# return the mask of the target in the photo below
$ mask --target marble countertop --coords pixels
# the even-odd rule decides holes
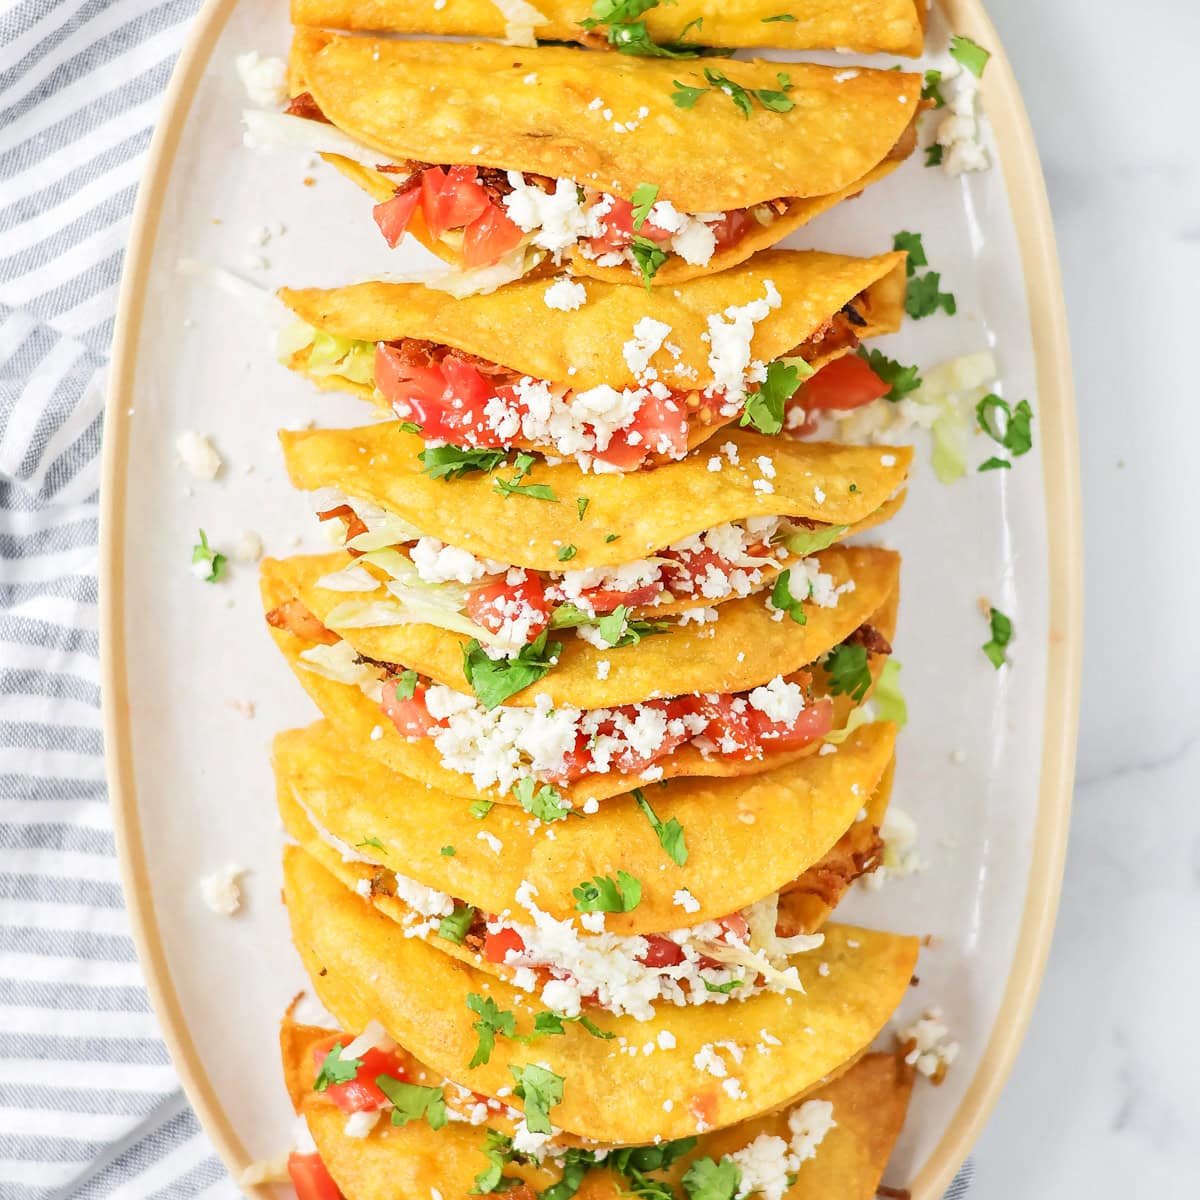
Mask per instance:
[[[1200,582],[1195,524],[1200,508],[1196,485],[1200,419],[1191,335],[1173,333],[1196,310],[1195,281],[1200,272],[1200,79],[1194,60],[1200,44],[1200,8],[1190,0],[1145,0],[1135,15],[1120,0],[1062,0],[1036,6],[1025,0],[989,0],[988,5],[1021,83],[1043,160],[1057,232],[1069,313],[1080,428],[1086,545],[1086,639],[1077,789],[1062,906],[1043,991],[1015,1071],[976,1152],[977,1176],[971,1200],[1182,1196],[1195,1178],[1194,1132],[1200,1048],[1194,1017],[1200,986],[1200,749],[1200,639],[1192,631]]]

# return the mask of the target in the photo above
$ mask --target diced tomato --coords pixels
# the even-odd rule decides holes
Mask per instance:
[[[293,1152],[288,1155],[288,1173],[297,1194],[298,1200],[343,1200],[342,1194],[330,1175],[318,1154],[301,1154]]]
[[[375,360],[375,384],[398,414],[411,419],[420,425],[425,438],[430,440],[467,441],[476,446],[499,445],[499,441],[485,424],[484,414],[485,406],[495,393],[476,367],[455,355],[448,355],[436,366],[419,366],[411,363],[398,348],[381,342],[377,345]]]
[[[716,742],[723,753],[748,755],[758,750],[758,739],[750,717],[751,707],[745,699],[729,695],[721,695],[714,698],[699,697],[698,711],[708,719],[709,723],[704,732],[706,736]]]
[[[438,403],[445,388],[445,380],[438,366],[421,367],[409,362],[399,348],[380,341],[376,346],[375,363],[375,385],[403,417],[412,417],[418,408]]]
[[[390,247],[395,248],[403,236],[422,196],[422,188],[414,187],[373,207],[373,215],[376,223]]]
[[[847,354],[827,364],[801,386],[793,402],[801,405],[807,412],[822,411],[849,411],[887,395],[891,388],[870,367],[865,360],[856,354]]]
[[[716,239],[716,250],[718,251],[738,243],[757,222],[749,210],[737,209],[726,212],[720,221],[710,225]]]
[[[457,165],[446,171],[439,167],[426,168],[421,177],[421,199],[423,215],[430,234],[436,238],[449,229],[465,228],[483,214],[492,202],[478,182],[476,167]]]
[[[749,933],[748,923],[744,915],[740,912],[735,912],[721,918],[718,923],[738,941],[745,941]]]
[[[613,760],[615,768],[626,774],[638,774],[662,758],[668,755],[676,748],[695,736],[682,724],[674,730],[667,730],[656,747],[651,752],[641,755],[629,750],[624,751]],[[641,706],[642,709],[655,708],[663,711],[669,722],[672,718],[673,714],[669,706],[659,701],[651,701]],[[624,710],[631,720],[636,720],[638,713],[632,705]]]
[[[631,609],[650,604],[664,591],[664,585],[660,581],[625,591],[602,588],[585,589],[579,595],[598,614],[610,613],[622,605]]]
[[[490,202],[487,209],[465,228],[462,252],[464,264],[467,268],[482,267],[494,264],[519,245],[525,236],[521,228],[512,221],[503,207]]]
[[[648,948],[638,961],[648,968],[653,969],[677,965],[683,961],[685,955],[680,945],[670,939],[656,935],[647,935]]]
[[[397,680],[386,680],[383,686],[381,706],[384,713],[403,736],[413,738],[428,736],[431,730],[438,727],[439,721],[430,715],[425,703],[426,685],[416,684],[411,698],[400,697],[397,693],[399,684]]]
[[[499,633],[507,623],[529,619],[529,628],[525,639],[531,643],[548,627],[551,617],[551,607],[545,598],[545,591],[540,577],[535,572],[526,572],[524,580],[512,585],[503,578],[478,586],[468,593],[466,604],[467,615],[478,624],[494,633]]]
[[[791,724],[773,722],[757,709],[750,709],[751,724],[756,740],[765,751],[795,749],[824,736],[833,726],[833,701],[827,698],[806,706]]]
[[[633,235],[633,207],[630,201],[614,197],[610,209],[602,216],[605,232],[600,236],[590,239],[588,245],[592,254],[599,257],[607,253],[621,250],[631,242]]]
[[[664,454],[673,458],[682,457],[687,451],[689,429],[686,409],[682,400],[674,396],[660,398],[647,394],[630,425],[614,432],[606,449],[593,452],[596,458],[623,469],[638,467],[649,455]]]
[[[372,1111],[382,1107],[388,1099],[375,1082],[378,1076],[385,1074],[402,1081],[407,1080],[407,1070],[403,1062],[395,1053],[378,1048],[371,1048],[359,1056],[360,1065],[355,1079],[340,1083],[331,1084],[320,1094],[333,1102],[344,1112]],[[312,1052],[314,1066],[319,1070],[330,1050],[337,1044],[346,1045],[350,1039],[340,1034],[322,1040],[314,1045]]]
[[[497,963],[503,963],[509,951],[521,952],[526,948],[521,936],[516,930],[509,927],[504,927],[494,933],[489,931],[486,935],[483,950],[484,957],[490,962]]]
[[[693,1094],[687,1112],[698,1122],[702,1122],[706,1125],[712,1125],[716,1119],[719,1102],[715,1090],[707,1090]]]

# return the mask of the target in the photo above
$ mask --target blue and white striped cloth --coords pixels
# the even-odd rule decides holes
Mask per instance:
[[[124,913],[104,781],[97,640],[97,497],[104,387],[122,259],[135,193],[160,100],[199,0],[18,0],[0,11],[0,1200],[223,1200],[239,1195],[182,1096],[147,1001]],[[966,1172],[948,1194],[948,1200],[966,1195]]]

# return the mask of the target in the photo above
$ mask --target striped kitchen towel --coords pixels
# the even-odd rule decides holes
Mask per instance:
[[[104,781],[97,640],[97,498],[104,384],[122,259],[135,192],[159,103],[198,0],[18,0],[0,11],[0,1200],[179,1200],[238,1196],[181,1093],[146,998],[123,908]],[[966,1195],[966,1171],[947,1195],[950,1200]]]

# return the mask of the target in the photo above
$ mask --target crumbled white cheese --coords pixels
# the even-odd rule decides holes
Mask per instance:
[[[274,56],[262,56],[256,51],[249,51],[235,57],[235,67],[250,102],[258,108],[272,108],[288,102],[287,64],[281,58]]]
[[[677,889],[673,895],[673,903],[682,908],[689,913],[693,913],[698,912],[701,906],[699,901],[686,889]]]
[[[240,530],[234,544],[233,555],[236,561],[247,564],[252,564],[261,558],[263,551],[262,539],[256,532],[248,530]]]
[[[586,303],[587,293],[584,284],[562,276],[549,285],[543,295],[545,305],[549,308],[566,312],[577,310]]]
[[[247,869],[230,863],[219,870],[202,877],[200,881],[200,887],[203,900],[206,906],[217,915],[230,916],[239,911],[241,904],[240,877]]]
[[[180,462],[195,479],[210,480],[215,478],[222,466],[222,459],[207,437],[190,430],[184,430],[177,436],[175,446]]]
[[[980,139],[980,128],[977,114],[978,82],[973,73],[952,60],[942,71],[941,86],[953,82],[953,91],[946,104],[947,110],[936,129],[935,142],[944,148],[942,167],[949,175],[956,177],[968,172],[987,170],[990,166],[990,159]]]
[[[715,380],[708,392],[724,391],[727,402],[739,402],[745,397],[747,381],[764,376],[765,370],[760,363],[757,370],[751,370],[751,348],[756,325],[767,317],[772,310],[781,306],[782,298],[774,282],[768,278],[764,283],[764,296],[740,306],[731,305],[721,313],[707,316],[709,345],[708,365]]]
[[[625,342],[623,348],[623,357],[632,374],[640,383],[658,376],[649,366],[650,361],[659,350],[671,332],[671,326],[648,316],[642,316],[634,326],[632,338]]]
[[[374,1110],[354,1112],[348,1115],[344,1125],[344,1134],[348,1137],[358,1139],[365,1139],[374,1128],[382,1114],[382,1110],[374,1108]]]
[[[912,1045],[905,1056],[905,1062],[913,1066],[925,1077],[940,1080],[946,1070],[957,1058],[960,1048],[958,1043],[949,1037],[949,1030],[944,1021],[941,1009],[935,1007],[926,1010],[921,1018],[900,1032],[899,1037],[902,1046]]]

